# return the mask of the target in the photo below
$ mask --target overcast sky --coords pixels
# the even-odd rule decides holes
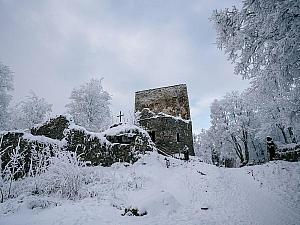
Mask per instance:
[[[134,91],[182,83],[186,83],[188,87],[194,131],[198,133],[200,129],[210,127],[209,108],[213,100],[222,96],[228,91],[237,90],[242,90],[249,84],[238,76],[233,74],[233,67],[224,54],[216,48],[215,41],[216,36],[213,26],[209,19],[213,10],[239,5],[241,1],[223,0],[121,0],[75,0],[71,1],[61,0],[28,0],[24,1],[10,0],[0,0],[0,61],[12,68],[15,80],[14,101],[20,101],[32,90],[52,104],[54,114],[64,113],[72,88],[77,87],[91,78],[99,78],[104,77],[103,86],[112,96],[112,109],[115,116],[121,109],[127,118],[134,109]]]

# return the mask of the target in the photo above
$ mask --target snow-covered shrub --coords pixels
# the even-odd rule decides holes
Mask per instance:
[[[60,151],[62,152],[57,152],[54,156],[49,159],[49,165],[45,173],[40,175],[40,189],[49,194],[54,193],[59,195],[65,198],[73,199],[77,197],[82,184],[84,183],[84,172],[83,168],[86,164],[78,158],[80,157],[74,152],[64,151]]]
[[[16,155],[12,157],[11,162],[7,165],[0,180],[0,198],[1,202],[10,198],[14,198],[23,195],[37,195],[46,194],[59,196],[64,198],[73,199],[77,198],[80,189],[87,179],[85,175],[85,162],[80,161],[79,157],[75,152],[61,151],[57,151],[53,157],[46,157],[40,156],[37,168],[31,173],[19,179],[15,179],[14,175],[22,168],[19,164],[21,158],[20,154],[14,153]]]
[[[26,208],[31,209],[40,208],[42,209],[47,208],[52,206],[56,206],[59,204],[53,201],[47,200],[47,199],[35,196],[29,196],[31,197],[27,197],[26,202],[25,200]]]

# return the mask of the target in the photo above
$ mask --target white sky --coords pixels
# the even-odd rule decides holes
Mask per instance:
[[[134,91],[182,83],[186,83],[188,87],[194,132],[209,126],[209,107],[214,99],[223,96],[226,92],[234,90],[241,90],[248,86],[248,82],[233,74],[233,67],[226,59],[224,53],[217,49],[215,43],[216,36],[209,18],[213,10],[239,5],[241,1],[221,0],[163,0],[87,0],[83,1],[77,0],[70,1],[64,0],[29,0],[25,1],[9,0],[0,0],[0,61],[10,66],[15,73],[15,82],[14,101],[21,101],[30,89],[53,105],[54,114],[64,113],[72,88],[76,87],[92,78],[99,78],[104,77],[103,86],[112,96],[112,109],[115,117],[121,109],[129,120],[134,104]]]

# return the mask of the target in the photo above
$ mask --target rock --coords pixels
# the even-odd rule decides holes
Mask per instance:
[[[31,129],[31,134],[35,135],[36,136],[45,136],[54,139],[63,140],[61,139],[65,138],[64,132],[68,127],[70,125],[70,121],[71,119],[66,116],[64,116],[60,115],[60,116],[51,119],[45,123],[41,125],[35,127]]]

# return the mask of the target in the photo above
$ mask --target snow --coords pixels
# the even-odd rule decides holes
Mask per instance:
[[[77,130],[81,131],[90,136],[90,138],[96,138],[94,137],[98,138],[99,142],[100,141],[103,145],[104,143],[108,145],[111,144],[105,137],[102,131],[101,133],[93,132],[89,131],[84,128],[84,127],[77,125],[72,121],[72,123],[71,121],[68,127],[65,131],[67,133],[68,131],[74,129],[72,130]]]
[[[143,110],[147,110],[147,112],[149,115],[149,117],[145,118],[142,119],[151,119],[155,118],[166,117],[171,118],[175,120],[184,122],[185,123],[191,123],[191,120],[187,120],[182,118],[179,114],[179,116],[173,116],[169,114],[167,114],[163,112],[156,113],[152,111],[148,108],[144,108]],[[141,119],[142,112],[138,111],[135,114],[136,119],[137,121]]]
[[[146,131],[135,125],[128,124],[124,123],[121,123],[123,124],[111,128],[106,130],[103,132],[102,133],[106,136],[112,136],[124,133],[135,133],[135,131],[137,131],[145,136],[148,136],[148,133]]]
[[[22,137],[27,140],[32,141],[36,141],[41,143],[54,144],[57,146],[62,147],[65,143],[66,142],[54,139],[49,138],[45,136],[33,135],[29,133],[25,132],[24,131],[24,135]]]
[[[197,157],[192,157],[189,163],[170,157],[171,166],[166,169],[164,157],[153,152],[142,157],[139,161],[132,165],[116,163],[111,167],[86,167],[82,168],[86,174],[84,183],[79,191],[79,198],[75,200],[69,200],[51,196],[23,195],[0,204],[0,225],[9,225],[58,224],[63,225],[84,224],[95,225],[103,224],[114,225],[143,224],[183,225],[242,224],[273,225],[300,224],[300,162],[292,162],[278,161],[256,166],[237,168],[220,168],[200,162]],[[136,208],[141,212],[147,212],[146,216],[121,216],[126,208]]]
[[[60,147],[64,146],[65,142],[64,140],[62,141],[54,139],[49,138],[45,136],[35,135],[33,135],[26,130],[14,130],[10,131],[0,131],[0,139],[5,135],[11,133],[18,133],[22,134],[22,138],[26,139],[26,140],[34,142],[35,141],[42,143],[48,144],[52,144]]]

